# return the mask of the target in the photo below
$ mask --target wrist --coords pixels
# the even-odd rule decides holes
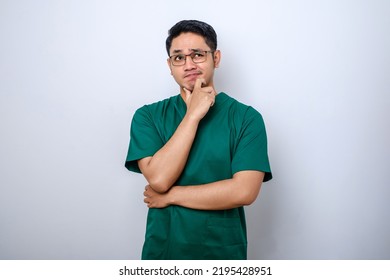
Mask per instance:
[[[169,205],[178,205],[178,197],[179,188],[176,186],[172,186],[168,193],[167,194],[168,201]]]
[[[201,118],[198,117],[193,114],[192,114],[188,112],[184,115],[183,122],[187,124],[188,125],[197,127],[201,119]]]

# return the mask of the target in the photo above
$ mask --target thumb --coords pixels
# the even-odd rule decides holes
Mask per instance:
[[[183,89],[185,93],[186,99],[188,99],[192,93],[192,92],[187,89],[183,87]]]

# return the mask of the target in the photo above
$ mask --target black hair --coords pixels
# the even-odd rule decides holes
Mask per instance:
[[[166,48],[168,55],[172,44],[172,40],[180,35],[180,34],[189,32],[197,34],[203,36],[207,45],[210,47],[211,51],[215,51],[217,48],[217,35],[215,31],[212,26],[204,22],[196,20],[182,20],[174,25],[168,32],[168,36],[166,40]]]

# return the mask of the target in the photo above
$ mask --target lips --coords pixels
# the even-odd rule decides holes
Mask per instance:
[[[190,78],[195,78],[201,75],[201,72],[188,72],[190,73],[186,73],[184,77],[184,78],[188,78],[192,79]]]

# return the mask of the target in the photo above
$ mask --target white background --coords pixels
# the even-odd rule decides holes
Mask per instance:
[[[177,94],[178,89],[169,72],[166,62],[165,41],[168,29],[180,19],[198,19],[211,23],[218,33],[223,62],[216,73],[216,88],[261,111],[266,122],[269,144],[269,153],[274,179],[264,185],[256,203],[247,208],[249,259],[390,259],[390,181],[389,177],[390,155],[389,147],[390,109],[390,2],[385,0],[271,1],[242,0],[238,1],[199,0],[195,1],[102,1],[44,1],[0,0],[0,259],[138,259],[142,247],[147,209],[144,205],[142,192],[146,182],[141,175],[128,172],[124,167],[132,115],[138,107]]]

